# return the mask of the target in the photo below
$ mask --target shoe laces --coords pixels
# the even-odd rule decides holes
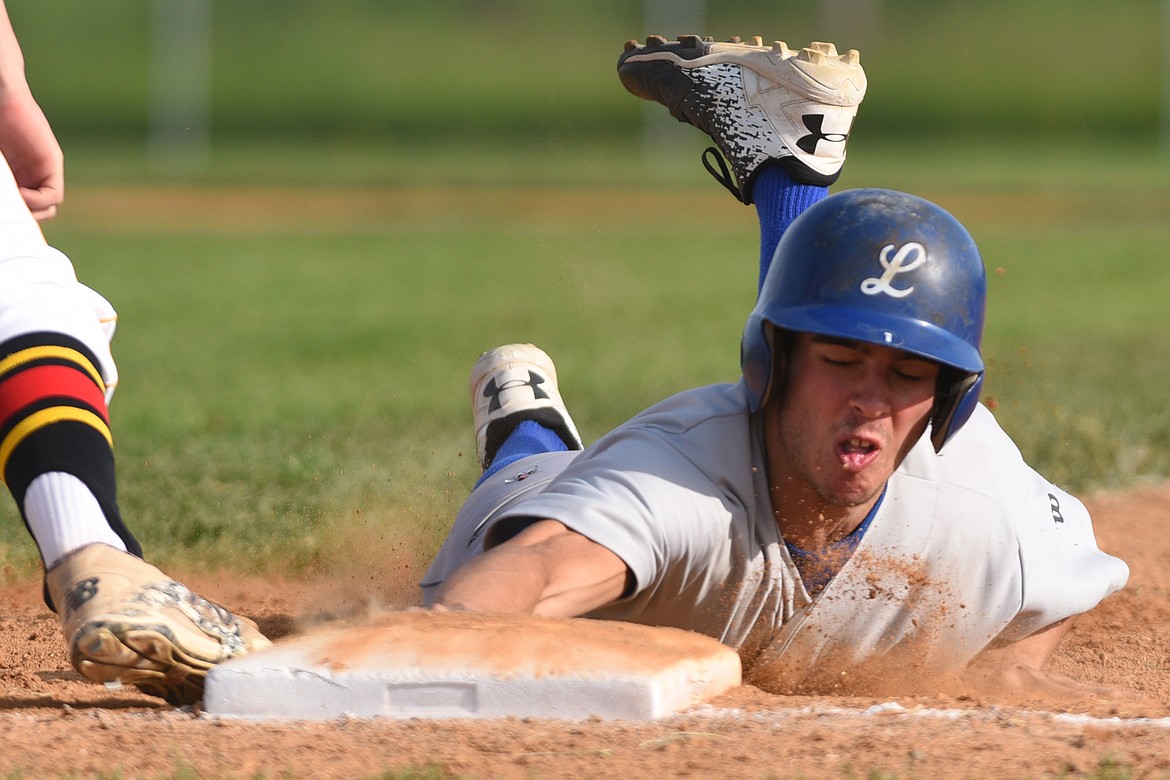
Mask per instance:
[[[702,152],[701,161],[706,170],[738,200],[742,203],[746,203],[724,158],[715,147],[709,147]]]

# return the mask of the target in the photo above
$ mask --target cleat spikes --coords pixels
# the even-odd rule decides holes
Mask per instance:
[[[175,705],[193,704],[200,699],[207,670],[220,661],[256,650],[271,644],[252,623],[195,594],[136,556],[96,542],[74,551],[48,569],[45,581],[53,604],[61,610],[62,625],[73,668],[93,682],[134,685]]]
[[[837,49],[833,43],[821,42],[810,42],[807,48],[825,55],[835,57],[838,55]]]
[[[635,49],[639,48],[639,43],[633,39],[628,39],[624,45],[624,51],[628,52]]]
[[[751,44],[758,47],[763,45],[763,40],[761,36],[753,36],[751,40]]]
[[[728,43],[736,44],[740,44],[742,42],[740,36],[732,36],[728,39]]]
[[[646,46],[652,46],[655,47],[667,45],[667,39],[660,35],[651,35],[646,37]]]

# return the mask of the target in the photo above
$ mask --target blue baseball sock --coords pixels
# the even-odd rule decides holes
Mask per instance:
[[[476,482],[476,487],[492,475],[518,461],[534,454],[567,451],[568,447],[556,432],[532,420],[524,420],[511,432],[498,449],[489,467]]]
[[[761,288],[776,249],[785,230],[803,211],[828,195],[828,188],[824,187],[800,184],[793,180],[779,163],[765,164],[757,174],[752,186],[752,197],[757,210],[760,228],[760,249],[759,284]]]

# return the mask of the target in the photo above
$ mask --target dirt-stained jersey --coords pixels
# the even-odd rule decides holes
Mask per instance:
[[[739,650],[747,670],[793,683],[845,670],[878,656],[900,660],[928,672],[959,668],[996,639],[1011,641],[1089,609],[1124,585],[1129,573],[1125,563],[1099,550],[1084,505],[1033,471],[984,406],[938,455],[925,435],[892,477],[872,523],[853,554],[824,589],[811,598],[779,532],[768,496],[761,433],[749,415],[743,384],[708,386],[681,393],[643,412],[582,452],[534,456],[491,478],[472,494],[422,583],[427,600],[447,574],[530,519],[552,518],[612,550],[628,564],[636,586],[625,598],[589,615],[593,617],[685,628],[713,636]]]

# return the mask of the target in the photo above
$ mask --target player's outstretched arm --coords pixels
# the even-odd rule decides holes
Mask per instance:
[[[431,609],[525,613],[565,617],[581,615],[617,600],[627,587],[628,569],[624,561],[607,548],[552,519],[534,523],[509,540],[476,557],[452,574],[440,588]]]
[[[1138,691],[1085,683],[1043,668],[1076,621],[1074,617],[1056,623],[1025,638],[1002,647],[984,651],[968,668],[967,681],[979,688],[991,691],[1006,691],[1050,698],[1079,699],[1090,697],[1113,699],[1127,699],[1142,698]]]
[[[64,177],[63,154],[48,121],[33,97],[26,80],[23,56],[2,0],[0,0],[0,149],[19,186],[21,195],[33,216],[40,222],[52,218],[63,199]]]

